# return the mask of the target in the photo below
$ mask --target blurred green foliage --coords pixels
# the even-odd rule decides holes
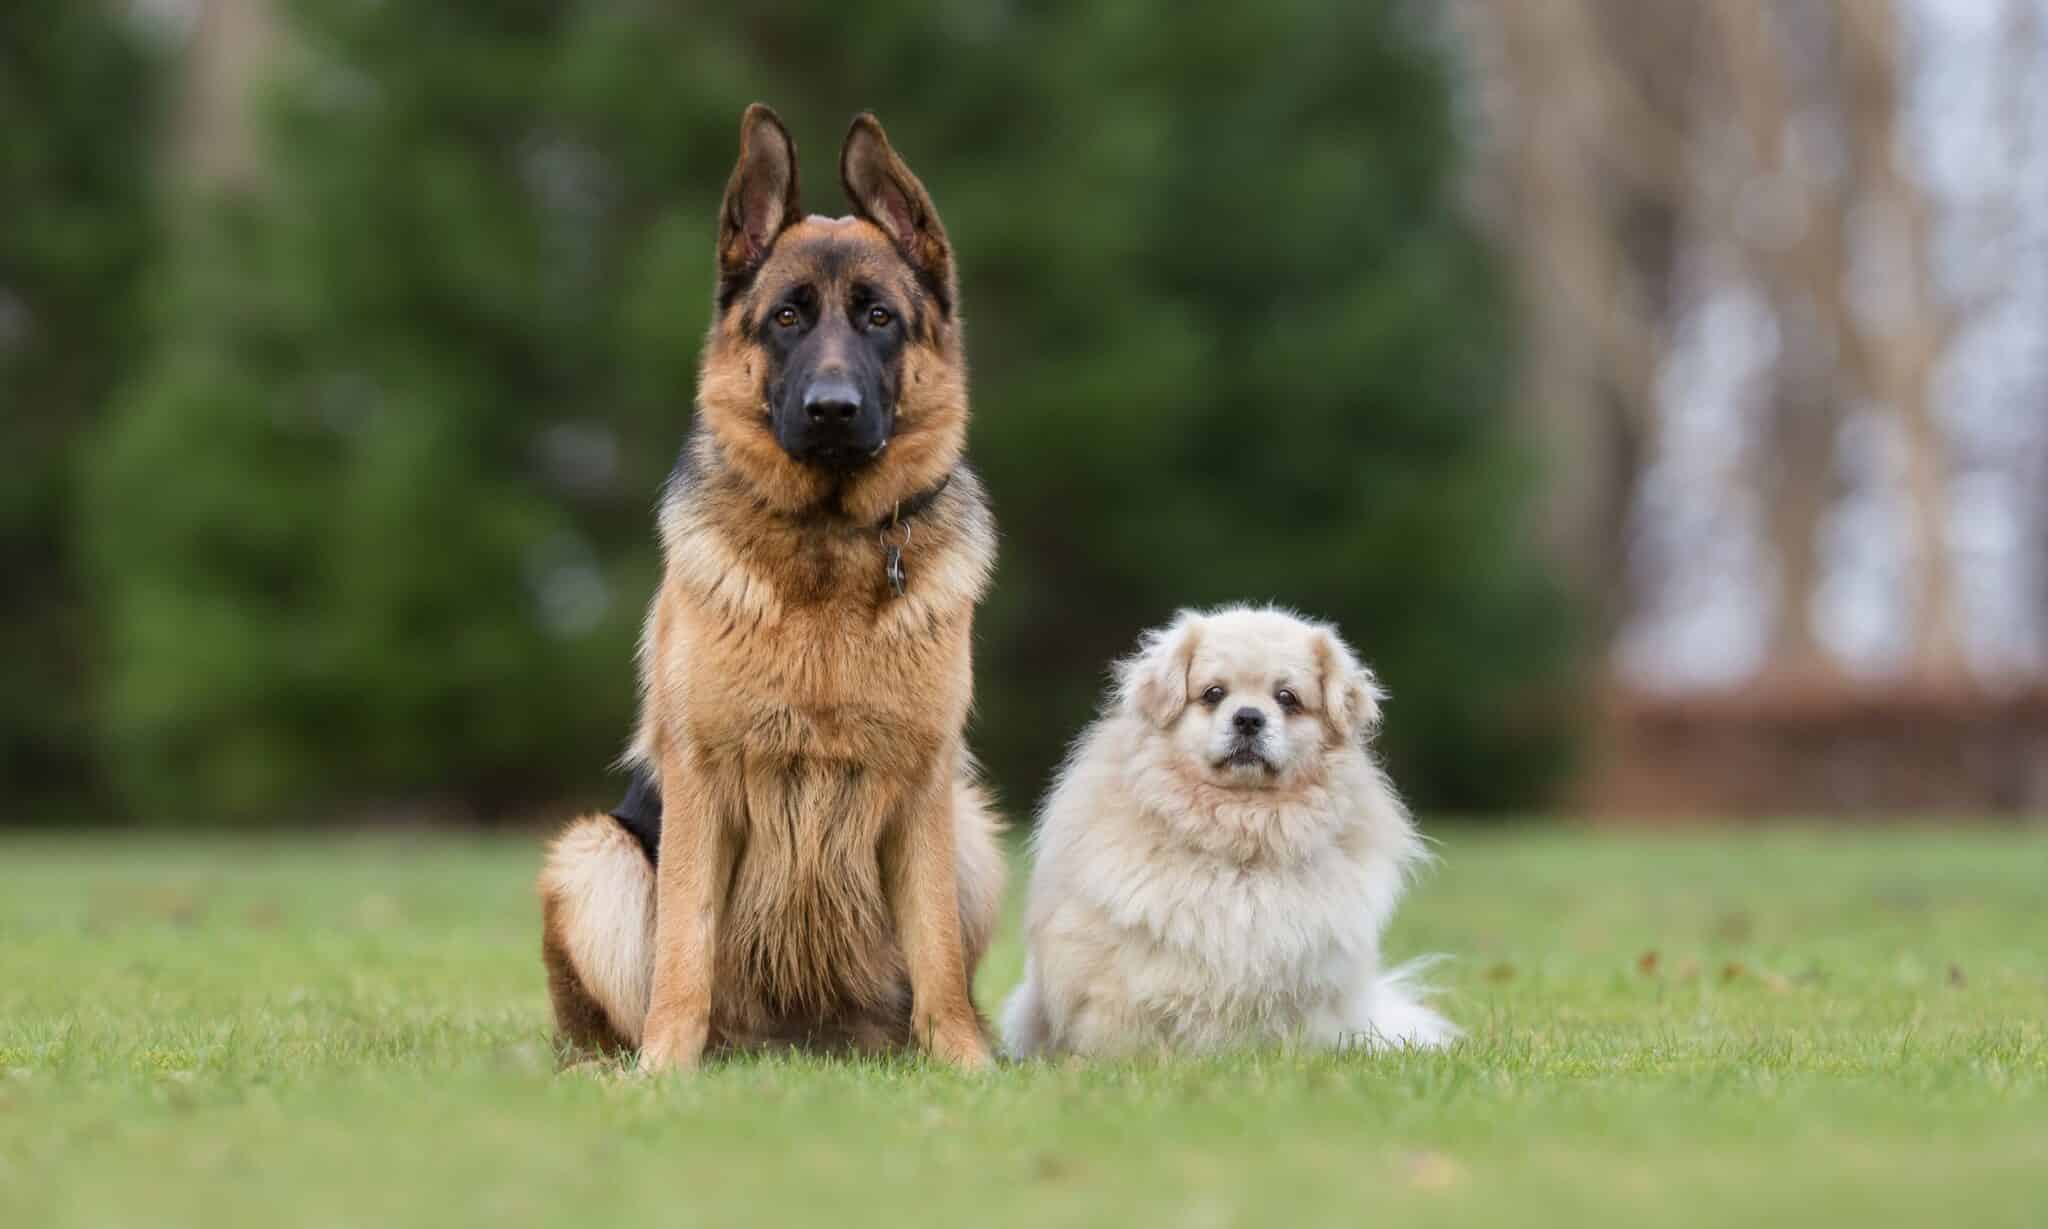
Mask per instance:
[[[134,813],[205,820],[274,818],[403,801],[500,814],[542,799],[600,795],[633,711],[632,645],[656,572],[650,507],[687,426],[696,350],[711,304],[712,223],[746,101],[771,101],[797,134],[809,210],[842,213],[833,160],[849,115],[873,107],[932,191],[960,252],[977,402],[972,454],[990,484],[1005,537],[997,587],[979,628],[978,748],[1019,813],[1094,705],[1106,662],[1181,604],[1271,598],[1339,621],[1394,692],[1386,742],[1399,781],[1425,802],[1467,808],[1530,802],[1556,771],[1565,741],[1545,702],[1557,694],[1564,628],[1520,526],[1525,477],[1500,409],[1507,351],[1497,286],[1454,201],[1458,148],[1445,61],[1397,5],[913,3],[874,9],[757,4],[733,15],[618,2],[408,5],[299,0],[286,6],[292,51],[266,105],[267,172],[261,189],[218,207],[164,270],[152,348],[95,456],[89,529],[110,660],[102,748]]]
[[[161,65],[142,31],[107,8],[70,0],[10,0],[0,7],[0,467],[0,771],[0,820],[103,802],[92,765],[96,638],[79,559],[76,526],[80,473],[91,458],[92,427],[138,352],[138,301],[143,273],[157,242],[158,204],[152,186]]]

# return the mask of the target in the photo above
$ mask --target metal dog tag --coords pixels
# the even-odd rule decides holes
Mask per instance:
[[[900,597],[906,593],[906,575],[902,560],[902,547],[890,543],[885,549],[885,575],[895,595]]]

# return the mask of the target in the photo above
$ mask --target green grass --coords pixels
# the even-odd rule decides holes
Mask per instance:
[[[1452,834],[1397,920],[1391,952],[1447,951],[1444,1004],[1472,1037],[1449,1055],[1288,1057],[1009,1069],[979,1081],[912,1063],[753,1061],[664,1082],[552,1069],[530,885],[537,843],[429,838],[264,843],[124,838],[0,841],[0,1225],[668,1224],[1293,1225],[1581,1223],[2043,1225],[2048,1214],[2048,830],[1996,833]],[[983,971],[982,1002],[992,1009],[1020,968],[1013,930]]]

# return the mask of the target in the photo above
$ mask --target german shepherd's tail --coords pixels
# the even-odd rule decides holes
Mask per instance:
[[[652,984],[655,911],[655,868],[640,842],[612,815],[579,817],[550,846],[537,884],[543,906],[543,955],[561,1041],[577,1050],[609,1053],[638,1048]]]

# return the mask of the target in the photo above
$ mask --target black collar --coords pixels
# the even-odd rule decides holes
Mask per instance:
[[[933,485],[894,505],[889,514],[881,519],[874,527],[879,531],[885,531],[895,527],[929,509],[946,489],[954,477],[955,470],[950,470]]]
[[[884,577],[896,596],[906,595],[908,579],[903,560],[904,549],[909,545],[912,534],[912,518],[929,508],[940,496],[952,479],[955,471],[949,470],[935,485],[895,505],[889,515],[877,524],[876,531],[883,547]],[[901,529],[901,540],[892,540],[891,534]]]

